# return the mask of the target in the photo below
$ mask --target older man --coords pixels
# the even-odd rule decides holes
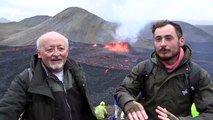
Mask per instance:
[[[0,102],[0,120],[17,120],[20,114],[24,113],[23,114],[24,119],[31,120],[97,120],[93,112],[92,107],[89,102],[88,97],[86,85],[85,75],[80,65],[72,59],[68,59],[69,46],[68,39],[64,36],[57,32],[52,31],[44,34],[37,40],[37,53],[34,57],[31,67],[25,70],[21,73],[12,81],[11,85]]]

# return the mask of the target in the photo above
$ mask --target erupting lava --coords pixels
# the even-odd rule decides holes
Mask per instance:
[[[97,44],[93,44],[93,47],[97,47]]]
[[[120,42],[114,42],[116,43],[106,44],[105,43],[104,48],[106,48],[111,51],[116,52],[129,52],[128,43],[126,42],[122,42],[118,43]]]

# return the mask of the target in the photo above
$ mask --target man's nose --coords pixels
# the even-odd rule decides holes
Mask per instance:
[[[53,55],[57,56],[60,55],[60,51],[58,49],[54,49],[53,54]]]
[[[166,40],[163,38],[160,44],[162,46],[166,46]]]

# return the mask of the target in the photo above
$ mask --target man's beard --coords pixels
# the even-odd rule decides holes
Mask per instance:
[[[177,56],[179,56],[180,50],[177,51],[170,56],[161,57],[158,53],[156,54],[158,58],[162,61],[168,61],[172,59]],[[164,48],[163,48],[158,51],[170,51]]]
[[[64,63],[62,61],[61,63],[52,65],[51,63],[50,65],[50,69],[53,70],[58,70],[63,69]]]

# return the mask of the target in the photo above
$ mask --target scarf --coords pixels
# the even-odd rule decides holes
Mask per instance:
[[[180,51],[178,59],[175,63],[171,64],[169,64],[163,61],[162,62],[169,73],[170,73],[178,67],[184,56],[184,51],[181,47],[180,50]]]

